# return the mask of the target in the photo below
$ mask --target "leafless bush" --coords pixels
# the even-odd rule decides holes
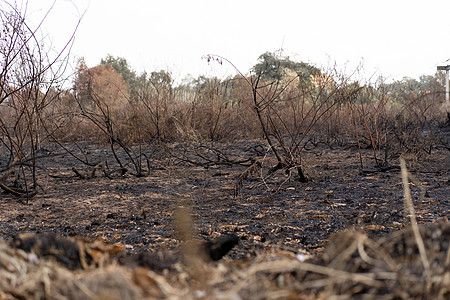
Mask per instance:
[[[332,143],[345,144],[355,141],[359,149],[372,149],[372,158],[376,166],[382,168],[389,167],[392,158],[397,158],[401,153],[415,149],[425,153],[430,153],[431,149],[439,144],[441,132],[438,127],[441,119],[440,102],[442,85],[436,77],[422,77],[420,82],[410,79],[388,84],[380,80],[374,84],[364,84],[360,86],[360,91],[352,101],[347,101],[340,104],[337,109],[332,111],[326,121],[323,140],[331,147]],[[360,151],[361,171],[364,167],[364,159]]]
[[[171,118],[171,114],[173,110],[174,95],[173,86],[173,80],[169,72],[163,71],[158,72],[152,72],[148,78],[144,77],[144,82],[137,91],[137,99],[132,103],[139,108],[135,110],[138,114],[145,111],[145,115],[149,122],[146,124],[148,125],[147,129],[152,137],[160,140],[165,139],[171,135],[171,132],[168,125]]]
[[[254,130],[255,127],[250,125],[252,121],[252,116],[248,114],[249,110],[246,102],[250,94],[248,89],[242,87],[243,82],[242,78],[233,78],[222,80],[222,81],[217,78],[201,78],[201,82],[198,82],[196,87],[192,92],[192,96],[189,102],[185,102],[183,106],[186,116],[179,118],[185,120],[184,125],[188,128],[195,132],[197,137],[205,140],[216,141],[228,141],[255,135]]]
[[[275,64],[275,69],[269,67],[269,62],[264,62],[263,66],[268,66],[258,70],[248,78],[235,68],[238,73],[246,80],[252,92],[252,106],[259,122],[260,127],[270,148],[278,163],[269,170],[269,174],[281,169],[285,170],[290,175],[296,169],[299,182],[306,182],[307,178],[303,172],[302,153],[306,144],[322,127],[330,112],[334,111],[339,104],[352,100],[361,88],[357,85],[353,87],[347,83],[350,78],[337,74],[313,72],[307,75],[300,73],[290,76],[276,74],[284,71]],[[205,58],[209,61],[214,60],[219,62],[226,61],[234,67],[232,63],[220,56],[209,55]],[[268,70],[277,72],[271,81],[264,80],[264,76]]]
[[[37,163],[41,155],[39,151],[42,143],[46,140],[47,136],[44,129],[45,121],[48,117],[49,108],[60,92],[58,88],[63,80],[64,69],[67,62],[67,56],[73,36],[69,38],[67,44],[57,53],[52,56],[50,51],[46,48],[44,39],[40,39],[36,34],[40,25],[35,28],[30,27],[26,19],[26,5],[17,6],[3,1],[0,5],[1,38],[0,43],[0,61],[1,65],[0,82],[0,144],[2,155],[5,159],[0,162],[2,177],[0,181],[1,187],[5,190],[16,195],[29,197],[37,193],[38,184],[38,172],[45,172],[45,168]],[[15,176],[16,180],[13,188],[7,186],[8,179]],[[50,14],[51,9],[46,14]]]

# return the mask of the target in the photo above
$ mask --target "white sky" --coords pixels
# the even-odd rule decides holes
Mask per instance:
[[[75,57],[84,56],[89,67],[95,66],[108,54],[126,58],[131,67],[139,72],[167,69],[179,80],[189,73],[195,77],[201,74],[223,76],[236,74],[230,67],[210,64],[201,59],[202,55],[210,53],[221,55],[232,61],[245,74],[257,61],[258,56],[267,51],[275,51],[281,48],[294,60],[308,62],[323,68],[336,64],[339,69],[353,70],[362,62],[367,77],[375,73],[389,79],[400,79],[405,76],[416,78],[423,74],[434,75],[437,65],[445,64],[450,57],[450,0],[379,0],[375,1],[355,0],[302,0],[298,1],[276,0],[159,0],[155,1],[135,0],[56,0],[55,7],[44,24],[44,30],[52,38],[54,47],[58,48],[69,38],[81,13],[87,9],[77,33],[72,53]],[[29,0],[28,12],[33,19],[39,19],[52,4],[53,0]]]

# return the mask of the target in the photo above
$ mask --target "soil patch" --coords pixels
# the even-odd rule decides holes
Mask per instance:
[[[177,252],[180,248],[179,229],[175,225],[174,214],[181,207],[187,208],[192,216],[193,238],[200,241],[214,240],[224,234],[236,234],[240,242],[225,257],[226,262],[257,262],[258,258],[274,251],[295,259],[300,254],[310,258],[320,255],[333,234],[349,229],[354,229],[368,237],[378,239],[408,227],[410,220],[404,209],[403,190],[397,161],[385,169],[375,168],[371,150],[363,150],[364,172],[359,169],[360,160],[357,148],[316,148],[304,152],[304,167],[310,182],[301,184],[292,176],[279,172],[267,177],[267,170],[275,164],[263,143],[246,141],[227,145],[213,145],[231,161],[244,161],[249,158],[261,160],[262,167],[249,174],[236,191],[238,179],[248,166],[227,163],[221,159],[219,164],[205,163],[205,157],[213,159],[219,152],[206,151],[202,157],[193,145],[171,145],[171,151],[179,155],[175,157],[157,147],[145,151],[151,162],[151,170],[146,177],[137,177],[129,174],[106,177],[99,171],[93,178],[85,179],[75,178],[73,168],[86,175],[93,170],[82,165],[69,155],[62,154],[46,158],[41,161],[46,192],[38,194],[26,204],[9,194],[1,194],[0,236],[10,243],[16,235],[27,233],[56,233],[60,236],[81,238],[90,241],[101,238],[109,244],[123,245],[123,251],[132,254]],[[411,185],[418,224],[428,224],[450,217],[449,150],[436,150],[409,163],[409,169],[416,179]],[[86,146],[93,161],[102,161],[112,167],[114,163],[107,147],[91,145]],[[130,279],[136,275],[116,270],[108,270]],[[59,154],[57,147],[49,145],[46,151],[51,154]],[[420,197],[421,189],[425,189],[425,197]]]

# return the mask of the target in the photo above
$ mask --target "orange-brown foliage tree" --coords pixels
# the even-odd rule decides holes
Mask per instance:
[[[122,77],[122,75],[116,72],[110,65],[98,66],[89,69],[82,58],[78,64],[77,76],[74,83],[74,96],[83,116],[90,120],[99,129],[107,135],[108,139],[113,138],[123,138],[124,133],[123,130],[126,126],[127,114],[127,107],[130,93],[128,85]]]

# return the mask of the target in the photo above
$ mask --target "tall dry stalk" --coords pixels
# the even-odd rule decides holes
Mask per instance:
[[[426,252],[425,245],[423,240],[417,223],[415,211],[411,195],[411,191],[409,185],[409,179],[412,179],[420,185],[420,183],[411,175],[407,169],[405,157],[401,156],[400,159],[401,173],[402,181],[404,192],[404,198],[406,209],[408,210],[411,223],[412,230],[418,247],[422,264],[424,268],[425,274],[427,281],[427,287],[430,288],[432,283],[431,281],[432,277],[430,265]]]

